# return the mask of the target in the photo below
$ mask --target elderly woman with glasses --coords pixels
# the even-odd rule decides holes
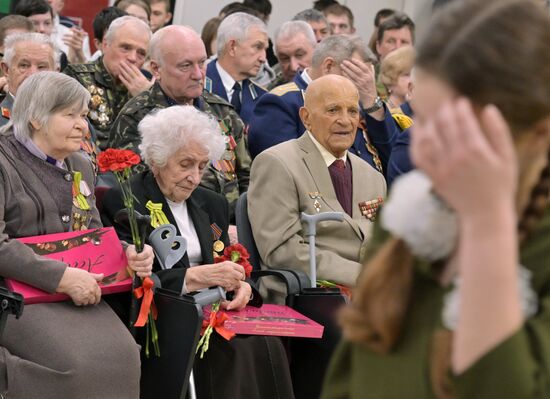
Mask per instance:
[[[51,293],[63,293],[70,297],[71,301],[26,306],[21,319],[8,319],[4,333],[0,340],[0,394],[8,397],[73,398],[90,396],[106,398],[136,398],[139,393],[140,364],[138,347],[126,328],[109,306],[102,300],[98,282],[103,276],[90,273],[81,269],[67,267],[66,263],[41,257],[15,238],[72,231],[70,230],[102,227],[93,193],[94,173],[90,161],[79,153],[82,139],[87,130],[86,115],[90,94],[74,79],[55,72],[40,72],[26,79],[17,92],[10,122],[2,128],[0,136],[0,276],[18,280]],[[142,277],[151,274],[153,255],[150,246],[138,255],[133,246],[128,246],[126,252],[130,267]],[[73,181],[78,172],[82,177],[81,187],[86,186],[88,190],[82,190],[87,206],[74,200]],[[115,363],[117,367],[104,367]]]
[[[217,193],[199,186],[203,174],[211,161],[224,162],[225,138],[215,120],[192,106],[172,106],[145,117],[138,126],[142,140],[139,148],[143,158],[150,170],[133,177],[132,190],[137,200],[136,209],[143,214],[161,211],[169,223],[176,227],[179,235],[187,240],[187,251],[183,258],[170,269],[162,270],[156,262],[153,270],[159,277],[164,288],[183,293],[191,292],[214,286],[220,286],[233,293],[233,300],[222,303],[222,308],[238,310],[244,308],[251,298],[252,288],[246,280],[243,267],[232,262],[214,263],[214,256],[222,251],[228,244],[229,209],[226,199]],[[221,398],[293,398],[286,356],[279,338],[258,336],[243,337],[239,336],[228,342],[213,333],[210,348],[203,359],[196,359],[194,367],[198,397]],[[113,188],[106,193],[103,200],[103,219],[106,224],[113,223],[116,213],[124,207],[120,188]],[[115,227],[123,239],[131,239],[129,227],[114,223]]]

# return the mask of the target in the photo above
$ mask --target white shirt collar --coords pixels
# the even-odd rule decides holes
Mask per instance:
[[[310,132],[306,130],[307,133],[321,154],[322,157],[325,162],[326,166],[329,167],[335,160],[340,159],[344,161],[345,164],[347,161],[347,149],[345,152],[343,156],[339,158],[336,157],[332,154],[316,140],[314,136]]]
[[[301,76],[305,83],[309,85],[313,80],[312,79],[308,73],[307,70],[310,68],[306,68],[301,74]]]
[[[227,71],[225,71],[218,61],[215,65],[217,69],[228,97],[228,101],[231,102],[234,89],[233,88],[233,87],[236,82]]]

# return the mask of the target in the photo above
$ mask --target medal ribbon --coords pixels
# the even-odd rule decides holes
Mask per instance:
[[[85,197],[80,191],[80,186],[82,178],[81,172],[74,172],[73,181],[73,197],[77,204],[77,207],[82,210],[89,210],[90,206],[87,201]]]
[[[165,214],[162,210],[162,203],[154,203],[149,200],[146,204],[146,208],[150,211],[151,221],[151,227],[156,228],[165,224],[170,224]]]

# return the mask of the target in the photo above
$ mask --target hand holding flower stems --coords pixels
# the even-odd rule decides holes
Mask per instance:
[[[201,333],[202,336],[197,347],[196,353],[200,353],[201,360],[209,347],[209,343],[211,335],[214,330],[228,341],[236,334],[224,328],[223,324],[229,317],[223,312],[219,311],[222,304],[228,309],[237,309],[242,308],[241,304],[246,305],[250,296],[250,286],[243,282],[240,287],[236,290],[237,294],[235,298],[231,302],[219,301],[213,304],[211,308],[211,312],[208,319],[203,321],[203,330]],[[233,245],[226,247],[224,251],[223,256],[215,258],[215,263],[220,263],[229,261],[238,264],[244,268],[246,278],[250,277],[253,267],[248,261],[249,255],[246,249],[243,245],[237,243]],[[246,296],[246,302],[242,299]]]
[[[122,150],[110,148],[99,154],[98,159],[99,168],[101,172],[106,172],[110,171],[114,173],[121,188],[123,199],[123,203],[128,213],[128,220],[130,227],[133,242],[135,247],[135,251],[129,251],[131,256],[129,260],[137,267],[133,268],[142,279],[141,287],[137,287],[136,279],[134,278],[133,290],[135,295],[138,299],[142,298],[141,308],[138,316],[133,326],[140,327],[146,325],[147,329],[147,334],[145,350],[146,356],[149,357],[149,340],[151,339],[155,352],[156,356],[160,356],[160,351],[158,341],[158,335],[155,323],[157,317],[157,313],[153,298],[153,291],[154,283],[149,276],[148,270],[143,269],[144,263],[150,260],[152,265],[152,249],[147,245],[146,255],[141,255],[144,251],[144,245],[143,238],[140,231],[134,206],[134,196],[131,189],[130,179],[132,166],[140,164],[140,156],[129,150]]]

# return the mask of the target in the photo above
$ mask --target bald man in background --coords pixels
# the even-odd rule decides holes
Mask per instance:
[[[255,240],[262,260],[267,268],[294,268],[305,272],[309,271],[309,259],[308,244],[300,219],[301,212],[312,214],[322,212],[335,211],[344,213],[344,222],[323,222],[317,228],[316,248],[317,278],[353,287],[361,267],[359,261],[361,247],[370,237],[377,206],[386,193],[386,186],[383,176],[370,165],[348,151],[354,142],[360,116],[358,91],[349,79],[336,75],[326,75],[313,81],[306,90],[304,106],[300,110],[300,117],[307,130],[300,138],[281,143],[262,152],[253,162],[248,197],[248,211]],[[265,285],[272,300],[279,301],[284,297],[284,286],[273,281],[266,281]],[[373,212],[366,212],[367,204],[372,204]]]

